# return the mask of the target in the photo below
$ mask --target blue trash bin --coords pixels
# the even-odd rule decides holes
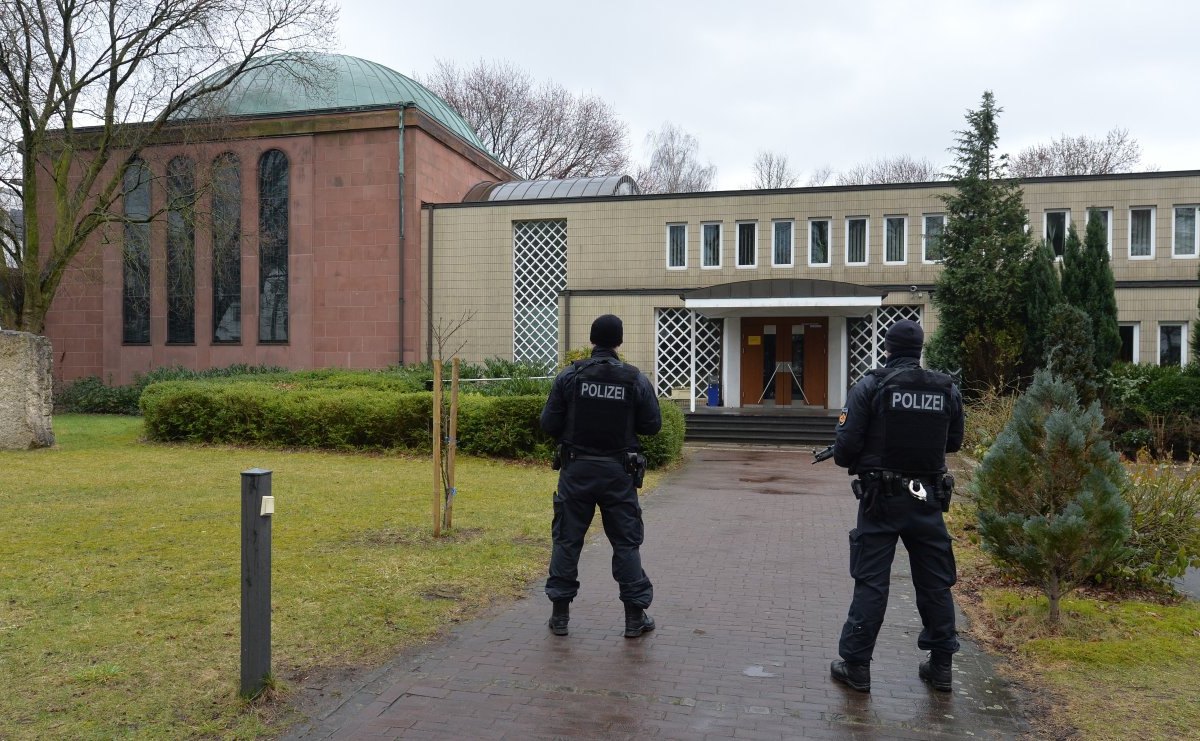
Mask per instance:
[[[714,382],[708,385],[706,393],[707,393],[707,406],[714,407],[720,406],[720,383]]]

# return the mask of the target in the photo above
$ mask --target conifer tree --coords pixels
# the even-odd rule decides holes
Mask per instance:
[[[1094,360],[1093,332],[1091,319],[1080,309],[1063,302],[1050,310],[1045,341],[1046,350],[1042,366],[1059,378],[1073,385],[1081,402],[1086,405],[1097,397],[1097,388]]]
[[[1006,176],[1007,157],[998,153],[997,117],[1000,111],[990,90],[984,93],[979,109],[967,112],[967,129],[957,132],[956,161],[950,168],[956,190],[943,197],[948,215],[941,243],[944,251],[943,269],[937,280],[933,300],[938,310],[939,328],[927,352],[931,365],[959,371],[968,390],[1000,385],[1019,376],[1025,341],[1023,277],[1032,244],[1026,232],[1026,213],[1019,182]]]
[[[1117,307],[1115,293],[1115,282],[1110,265],[1104,223],[1093,215],[1089,220],[1082,248],[1073,225],[1070,229],[1064,254],[1062,277],[1062,292],[1066,301],[1084,312],[1091,319],[1095,370],[1101,373],[1110,369],[1120,350],[1120,337],[1117,319]]]
[[[1060,599],[1081,582],[1128,555],[1124,545],[1130,534],[1130,510],[1121,493],[1127,474],[1102,433],[1103,417],[1098,402],[1082,408],[1071,385],[1040,370],[1028,390],[1016,403],[1012,417],[982,461],[972,485],[977,498],[979,530],[984,548],[1001,562],[1040,587],[1048,597],[1050,623],[1060,622]]]
[[[1026,276],[1024,282],[1024,312],[1026,332],[1025,375],[1029,377],[1039,368],[1043,366],[1048,346],[1046,339],[1052,310],[1064,302],[1053,253],[1049,245],[1043,241],[1031,254],[1026,267]]]

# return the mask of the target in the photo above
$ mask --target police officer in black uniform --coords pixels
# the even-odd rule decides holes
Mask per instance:
[[[598,505],[605,533],[613,548],[612,569],[625,610],[625,638],[635,638],[655,628],[655,623],[645,612],[653,598],[652,585],[642,567],[639,549],[643,541],[642,512],[637,493],[646,462],[639,452],[638,434],[655,434],[661,427],[661,414],[651,383],[637,368],[618,359],[616,350],[623,342],[623,325],[619,318],[608,313],[597,318],[591,326],[590,339],[594,347],[590,358],[573,363],[556,377],[541,416],[541,427],[560,443],[555,465],[561,465],[557,490],[554,497],[553,548],[545,590],[554,607],[548,626],[556,636],[568,634],[569,605],[578,592],[577,566],[584,539]]]
[[[946,474],[945,453],[958,451],[963,440],[964,418],[961,394],[948,375],[919,367],[924,332],[916,322],[905,320],[895,323],[885,335],[886,365],[870,372],[851,389],[837,426],[834,461],[859,478],[851,486],[859,500],[857,527],[850,531],[850,572],[855,581],[853,600],[838,643],[841,660],[831,663],[831,678],[864,693],[870,691],[870,663],[887,604],[891,567],[898,538],[902,540],[909,555],[917,605],[923,624],[917,646],[932,653],[919,667],[919,676],[939,691],[951,691],[952,655],[959,649],[950,587],[956,582],[956,568],[951,541],[941,514],[947,510],[954,481]]]

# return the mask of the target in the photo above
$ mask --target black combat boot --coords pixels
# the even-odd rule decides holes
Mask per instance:
[[[932,652],[927,660],[921,662],[919,666],[919,675],[921,679],[931,684],[934,689],[943,692],[950,692],[952,688],[952,654],[943,654],[936,652]]]
[[[568,635],[569,610],[570,601],[565,600],[553,602],[553,612],[548,624],[552,633],[557,636],[564,636]]]
[[[656,626],[652,618],[645,613],[644,609],[636,607],[626,603],[624,606],[625,610],[625,627],[624,636],[627,638],[635,638],[640,636],[644,633],[654,630]]]
[[[854,663],[841,660],[836,660],[831,663],[831,676],[833,680],[843,683],[860,692],[870,692],[870,663]]]

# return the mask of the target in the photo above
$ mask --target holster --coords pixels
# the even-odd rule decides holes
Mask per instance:
[[[941,511],[944,513],[949,511],[952,496],[955,484],[955,479],[951,474],[947,473],[942,475],[940,482],[939,500],[941,507]]]
[[[561,469],[563,456],[562,451],[562,447],[559,446],[555,448],[552,458],[551,465],[552,470],[557,471]]]
[[[634,452],[625,452],[624,463],[625,471],[633,477],[633,481],[635,488],[641,488],[643,484],[647,461],[642,454]]]
[[[852,481],[852,490],[857,498],[862,504],[862,510],[865,517],[871,520],[880,520],[883,516],[883,505],[882,501],[885,495],[885,483],[882,479],[881,472],[869,472]]]

